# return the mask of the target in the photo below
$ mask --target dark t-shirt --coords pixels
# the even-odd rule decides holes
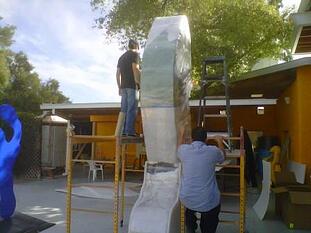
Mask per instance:
[[[121,76],[121,88],[129,88],[136,89],[134,75],[132,67],[132,63],[137,63],[138,65],[139,59],[138,53],[131,50],[129,50],[126,52],[119,58],[117,67],[120,68]]]

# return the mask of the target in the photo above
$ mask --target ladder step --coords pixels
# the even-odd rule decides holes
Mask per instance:
[[[204,99],[207,100],[225,100],[226,98],[226,96],[205,96]]]
[[[221,223],[228,224],[237,224],[237,225],[241,222],[239,221],[233,221],[223,220],[218,221]]]
[[[219,63],[224,62],[225,58],[224,56],[211,56],[205,59],[205,63]]]
[[[240,193],[232,193],[226,192],[222,192],[221,195],[224,196],[228,196],[239,197],[240,195]]]
[[[236,177],[240,177],[240,174],[228,173],[219,173],[219,172],[215,174],[218,176],[229,176]]]
[[[240,212],[238,211],[226,210],[222,210],[219,212],[223,213],[234,214],[240,214]]]
[[[205,81],[221,81],[225,80],[225,77],[222,75],[215,75],[211,76],[205,75],[204,78]]]
[[[227,139],[228,135],[228,132],[213,132],[209,131],[208,133],[207,131],[207,139],[215,139],[216,136],[221,136],[225,138],[223,139]]]
[[[204,118],[226,118],[227,116],[228,115],[222,114],[204,114]]]
[[[219,164],[217,164],[216,167],[220,167],[231,168],[240,168],[240,166],[238,165],[227,165],[223,164],[225,165]]]

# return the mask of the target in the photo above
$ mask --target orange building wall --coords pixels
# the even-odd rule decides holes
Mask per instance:
[[[265,111],[264,115],[257,115],[257,106],[231,106],[232,117],[233,135],[239,135],[240,129],[241,126],[250,131],[262,131],[264,135],[273,136],[277,135],[276,116],[276,109],[275,105],[267,105],[263,107],[265,107]],[[208,130],[213,131],[226,131],[227,124],[226,123],[226,118],[207,118],[205,122]],[[197,109],[192,108],[191,111],[192,127],[195,127],[197,122]],[[219,111],[224,109],[224,107],[208,107],[208,113],[219,113]]]
[[[298,80],[296,79],[291,86],[289,86],[279,98],[277,102],[277,117],[278,135],[283,143],[287,133],[290,137],[291,141],[290,151],[291,159],[297,162],[299,162],[298,158],[300,153],[300,148],[299,143],[300,139],[299,130],[300,127],[298,106]],[[290,103],[289,101],[288,105],[285,101],[285,98],[289,98]]]
[[[308,167],[311,168],[311,66],[306,66],[298,69],[297,72],[298,88],[299,90],[298,95],[299,101],[299,105],[298,109],[300,114],[298,114],[301,132],[300,130],[300,146],[301,150],[299,152],[298,158],[297,158],[300,162],[308,164]]]
[[[114,114],[116,115],[94,115],[90,116],[90,120],[91,122],[95,122],[95,135],[108,136],[113,135],[115,134],[115,130],[118,118],[118,113]],[[114,160],[115,158],[115,142],[104,142],[102,143],[95,143],[95,159],[98,160]],[[128,164],[132,164],[135,158],[136,154],[136,146],[134,145],[129,145],[127,151],[127,162]],[[141,118],[137,116],[136,127],[136,132],[141,133]]]
[[[296,79],[290,87],[285,90],[278,100],[277,107],[278,131],[279,136],[283,139],[287,131],[290,136],[291,140],[291,148],[290,159],[294,161],[302,163],[307,164],[309,170],[307,176],[308,177],[310,176],[311,162],[311,76],[311,66],[306,66],[297,68]],[[285,97],[289,97],[290,102],[287,105],[285,102]],[[307,178],[307,183],[311,180]]]

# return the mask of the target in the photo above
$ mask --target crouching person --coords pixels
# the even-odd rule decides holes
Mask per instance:
[[[225,156],[224,149],[221,137],[216,137],[215,139],[219,147],[206,144],[206,131],[202,128],[196,128],[192,130],[192,144],[181,144],[178,149],[178,156],[182,164],[181,188],[180,193],[180,199],[185,208],[185,218],[187,233],[194,233],[197,228],[197,220],[196,213],[199,212],[201,214],[200,227],[202,233],[215,233],[216,231],[219,220],[220,204],[220,192],[216,181],[215,168],[216,164],[224,161]]]

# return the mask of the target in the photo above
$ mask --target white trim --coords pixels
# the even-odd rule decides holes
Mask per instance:
[[[42,104],[40,107],[41,110],[50,110],[71,109],[99,109],[116,108],[120,108],[120,103],[113,103],[109,102],[111,103],[83,103],[61,104]],[[261,98],[257,99],[251,98],[253,99],[231,99],[229,103],[233,106],[255,105],[275,105],[277,99],[267,99]],[[206,106],[224,106],[226,105],[225,100],[207,100],[206,102]],[[199,100],[191,100],[190,99],[189,104],[190,107],[194,107],[199,106]]]
[[[62,109],[85,109],[89,108],[93,109],[112,108],[120,108],[121,106],[120,102],[108,102],[104,103],[79,103],[61,104],[47,104],[45,103],[40,105],[40,109],[43,110]]]
[[[262,98],[258,99],[230,99],[230,105],[233,106],[245,106],[249,105],[253,106],[262,105],[274,105],[277,103],[277,99],[267,99]],[[206,106],[225,106],[226,104],[225,100],[207,100],[206,102]],[[190,107],[200,106],[199,105],[199,100],[190,100],[189,103]]]

